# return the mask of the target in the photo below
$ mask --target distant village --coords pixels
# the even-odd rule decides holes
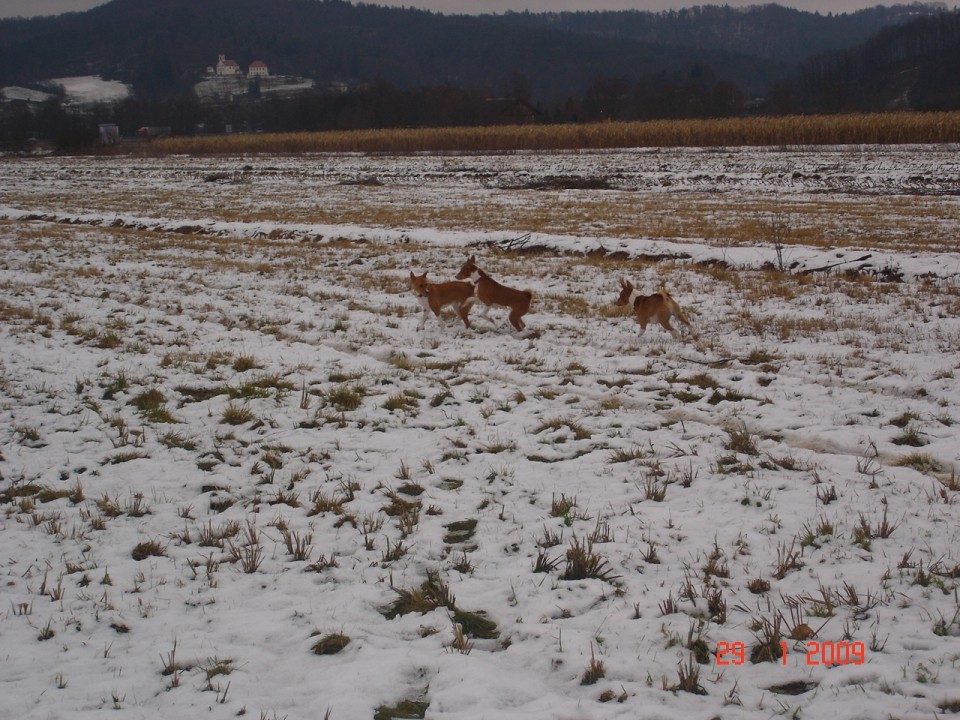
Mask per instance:
[[[268,65],[262,60],[255,60],[250,63],[245,74],[237,61],[227,58],[225,54],[219,54],[216,65],[207,67],[204,75],[194,87],[194,91],[201,102],[217,102],[230,101],[254,94],[258,96],[287,96],[313,89],[315,81],[301,77],[271,74]],[[31,104],[39,104],[60,97],[66,106],[80,109],[100,103],[117,103],[131,96],[130,86],[116,80],[104,80],[98,76],[83,76],[39,81],[30,87],[8,86],[0,88],[0,102],[25,102]],[[346,92],[350,87],[344,83],[334,83],[327,89],[331,92]]]
[[[194,86],[194,92],[202,102],[219,102],[230,101],[251,95],[258,96],[270,95],[275,96],[287,96],[312,89],[315,85],[312,80],[300,77],[271,74],[268,65],[262,60],[255,60],[250,63],[245,74],[238,62],[221,53],[215,66],[207,66],[204,78]]]
[[[224,54],[219,54],[217,65],[213,67],[208,66],[206,72],[208,76],[213,75],[220,77],[234,77],[241,74],[241,70],[239,64],[234,60],[226,58]],[[247,78],[269,77],[268,67],[262,60],[255,60],[248,66]]]

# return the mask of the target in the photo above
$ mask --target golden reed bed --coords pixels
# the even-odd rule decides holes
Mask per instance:
[[[630,147],[763,146],[867,144],[931,144],[960,142],[960,112],[926,113],[892,112],[894,113],[742,118],[735,119],[673,120],[563,125],[542,125],[371,130],[256,134],[204,137],[179,137],[159,139],[150,144],[148,152],[158,155],[179,154],[202,155],[264,153],[375,152],[394,153],[417,152],[502,152],[528,150],[567,150]]]

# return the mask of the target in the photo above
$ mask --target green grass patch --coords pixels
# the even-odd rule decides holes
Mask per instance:
[[[393,706],[383,705],[379,706],[374,713],[374,720],[415,720],[425,718],[429,703],[422,701],[405,699]]]

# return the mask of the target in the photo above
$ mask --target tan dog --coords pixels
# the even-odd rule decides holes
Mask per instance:
[[[470,329],[469,314],[470,310],[476,299],[474,295],[474,286],[467,282],[460,282],[428,283],[427,278],[427,273],[417,276],[411,270],[409,283],[411,291],[420,299],[423,311],[419,327],[420,331],[425,327],[428,311],[432,310],[439,322],[442,309],[447,306],[454,305],[458,314],[466,327]]]
[[[459,280],[469,279],[476,288],[476,296],[485,305],[484,312],[485,317],[489,317],[489,311],[492,306],[501,306],[510,308],[509,320],[518,333],[526,327],[521,317],[528,313],[533,299],[533,294],[528,290],[519,290],[505,286],[494,280],[477,266],[475,258],[472,254],[463,265],[455,277]]]
[[[688,321],[684,316],[678,304],[669,294],[666,290],[661,290],[651,295],[645,296],[640,294],[629,281],[621,279],[621,292],[615,303],[618,306],[630,305],[640,326],[640,336],[644,333],[649,322],[655,319],[663,328],[671,333],[674,337],[678,337],[677,333],[670,323],[670,318],[674,317],[687,326],[692,336],[697,337]]]

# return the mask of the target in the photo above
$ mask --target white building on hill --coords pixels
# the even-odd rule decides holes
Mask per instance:
[[[234,60],[226,58],[224,54],[220,54],[218,57],[218,62],[214,72],[218,76],[235,76],[240,74],[240,68],[238,63]],[[209,73],[212,69],[213,68],[208,68]]]

